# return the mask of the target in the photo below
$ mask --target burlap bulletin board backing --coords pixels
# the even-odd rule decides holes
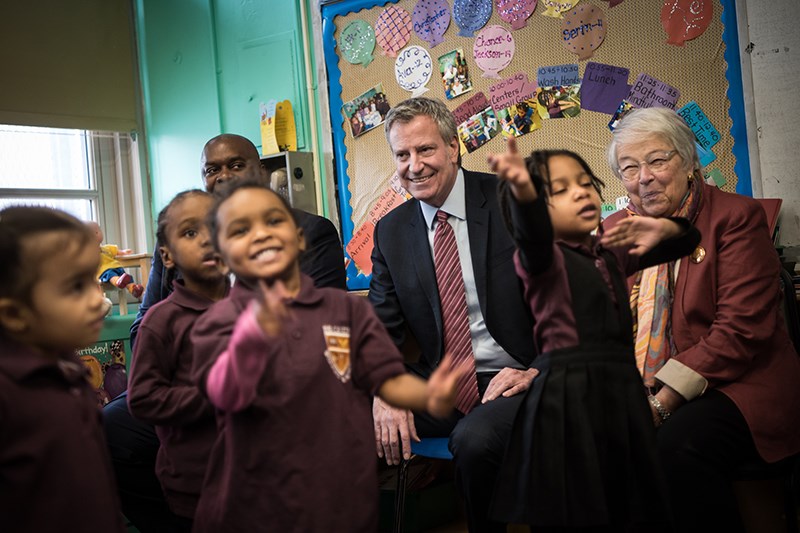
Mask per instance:
[[[731,122],[728,112],[726,69],[720,17],[722,6],[715,1],[713,21],[703,35],[679,47],[666,45],[666,35],[660,23],[661,2],[653,0],[626,0],[610,10],[606,2],[595,0],[581,0],[605,10],[607,21],[607,36],[590,61],[630,68],[629,83],[633,83],[639,73],[644,72],[677,88],[680,92],[679,107],[692,100],[696,101],[723,137],[713,149],[718,159],[707,168],[719,167],[727,181],[723,189],[732,192],[736,190],[735,161],[732,151],[733,140],[729,134]],[[611,135],[607,125],[611,117],[602,113],[582,110],[579,117],[547,120],[540,129],[517,139],[523,153],[542,148],[569,148],[582,155],[597,175],[605,180],[604,202],[610,203],[626,193],[619,180],[611,174],[606,162],[605,151]],[[452,110],[480,90],[489,96],[489,86],[499,81],[483,77],[472,56],[474,38],[458,37],[458,26],[452,20],[443,42],[432,49],[413,32],[409,43],[425,47],[433,58],[434,70],[425,96],[442,99]],[[394,168],[382,125],[354,139],[349,126],[340,110],[340,127],[344,128],[353,224],[356,229],[367,219],[367,213],[381,193],[386,189]],[[544,7],[540,4],[524,29],[512,32],[517,50],[510,65],[499,73],[503,79],[521,71],[534,81],[538,67],[578,62],[583,76],[586,63],[567,51],[560,41],[561,20],[543,16]],[[399,87],[394,76],[394,58],[382,55],[380,47],[376,45],[373,61],[366,67],[349,63],[342,58],[338,47],[343,103],[352,100],[380,83],[392,106],[411,94]],[[452,100],[446,100],[438,67],[437,57],[461,47],[466,55],[474,90]],[[499,135],[476,151],[463,157],[463,167],[477,171],[487,171],[486,154],[503,149],[503,136]],[[361,19],[374,26],[384,7],[374,7],[334,18],[336,37],[352,20]],[[400,0],[396,5],[412,13],[417,0]],[[508,25],[501,20],[495,9],[488,24]]]

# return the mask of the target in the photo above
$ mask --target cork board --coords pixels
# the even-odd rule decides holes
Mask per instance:
[[[706,168],[718,168],[726,179],[723,190],[736,191],[735,157],[733,152],[734,138],[728,134],[732,125],[729,110],[722,4],[714,2],[714,15],[708,28],[702,35],[680,47],[666,44],[667,36],[660,23],[661,2],[649,0],[626,0],[612,9],[604,0],[581,0],[580,5],[593,5],[605,12],[607,28],[605,40],[589,61],[629,68],[628,83],[633,84],[639,73],[645,73],[677,88],[681,92],[676,108],[692,101],[696,101],[721,135],[721,140],[712,149],[718,158]],[[394,168],[389,148],[381,125],[354,138],[341,110],[341,104],[352,100],[380,83],[390,104],[394,105],[411,95],[397,84],[394,75],[394,58],[381,54],[381,48],[376,45],[372,62],[366,67],[348,62],[340,57],[340,48],[326,44],[326,59],[330,84],[332,125],[336,148],[337,178],[345,244],[367,219],[370,210],[389,184]],[[625,192],[618,178],[612,174],[606,163],[606,147],[612,136],[608,127],[610,115],[583,109],[576,118],[545,120],[541,128],[517,139],[521,151],[528,154],[532,149],[568,148],[582,155],[596,174],[605,181],[604,203],[612,203]],[[412,31],[408,45],[420,45],[430,52],[434,70],[424,95],[442,100],[452,110],[480,90],[489,96],[489,87],[500,80],[484,78],[472,55],[474,38],[458,37],[458,27],[453,19],[444,36],[444,42],[432,48]],[[499,73],[502,79],[522,71],[535,81],[538,67],[576,63],[582,77],[588,61],[581,61],[561,44],[561,20],[543,16],[542,1],[523,28],[512,32],[516,49],[512,62]],[[417,0],[379,1],[351,1],[349,11],[339,3],[331,5],[339,14],[323,12],[325,32],[335,40],[350,22],[360,18],[373,26],[386,6],[396,5],[412,13]],[[451,100],[446,100],[437,62],[439,56],[458,48],[464,49],[474,90]],[[486,157],[489,152],[503,150],[503,135],[498,135],[475,151],[463,156],[463,167],[477,171],[487,171]],[[369,282],[351,266],[347,269],[350,288],[365,288]],[[495,7],[487,25],[496,24],[511,29],[500,17]],[[448,0],[452,13],[453,2]]]

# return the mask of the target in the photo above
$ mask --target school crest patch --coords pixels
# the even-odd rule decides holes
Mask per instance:
[[[323,325],[323,332],[326,344],[325,357],[337,378],[343,383],[349,381],[351,374],[350,345],[350,332],[349,327],[341,326]]]

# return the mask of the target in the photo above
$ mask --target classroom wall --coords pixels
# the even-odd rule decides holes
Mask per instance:
[[[756,166],[753,170],[754,196],[783,199],[779,243],[787,247],[800,247],[800,115],[795,111],[796,102],[800,101],[800,32],[796,31],[796,21],[800,19],[800,3],[796,0],[775,0],[767,5],[762,0],[738,0],[742,3],[738,6],[741,44],[742,54],[745,73],[745,92],[751,101],[748,128],[752,127],[749,137],[751,157]]]
[[[298,3],[283,0],[228,2],[221,0],[193,0],[181,2],[165,2],[161,0],[136,0],[136,23],[145,107],[145,117],[153,190],[153,208],[156,213],[176,193],[187,188],[201,187],[199,160],[202,147],[208,139],[222,132],[240,133],[260,146],[259,102],[288,99],[293,103],[300,150],[311,150],[302,39]]]

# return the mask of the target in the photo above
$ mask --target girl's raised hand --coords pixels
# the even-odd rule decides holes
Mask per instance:
[[[487,161],[492,172],[496,173],[499,178],[509,183],[514,197],[520,202],[526,203],[535,201],[538,196],[534,187],[524,159],[518,152],[515,137],[509,137],[506,141],[506,152],[498,154],[491,153],[487,157]]]
[[[636,256],[640,256],[652,249],[663,240],[680,232],[679,226],[670,220],[643,216],[633,216],[621,220],[616,226],[605,232],[600,242],[605,247],[623,247],[630,246],[629,254]]]
[[[284,301],[289,296],[282,281],[278,280],[270,286],[263,280],[259,280],[259,285],[261,297],[256,308],[256,319],[266,334],[272,337],[279,335],[289,314]]]
[[[432,415],[436,417],[443,418],[450,414],[455,404],[457,391],[456,389],[458,381],[464,374],[473,370],[465,363],[457,366],[453,366],[453,357],[448,353],[444,357],[429,378],[427,382],[427,391],[428,395],[427,406],[427,411]]]

